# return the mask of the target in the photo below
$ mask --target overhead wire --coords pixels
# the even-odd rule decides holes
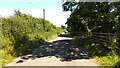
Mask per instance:
[[[42,8],[38,6],[27,0],[24,0],[33,6],[42,10],[43,10],[43,24],[45,30],[45,9]]]
[[[35,7],[43,10],[44,9],[40,7],[31,2],[27,0],[25,0],[25,1]]]

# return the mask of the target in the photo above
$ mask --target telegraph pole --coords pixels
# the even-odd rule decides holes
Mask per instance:
[[[43,21],[44,31],[45,29],[45,9],[43,9]]]
[[[45,21],[45,9],[43,9],[43,18]]]

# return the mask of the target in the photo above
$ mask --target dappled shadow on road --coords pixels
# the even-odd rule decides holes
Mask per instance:
[[[32,59],[33,60],[37,58],[46,57],[50,57],[54,56],[61,59],[59,60],[62,61],[68,61],[66,62],[78,59],[89,59],[90,58],[88,54],[89,53],[85,51],[79,46],[81,45],[79,45],[73,40],[59,40],[57,41],[51,42],[45,43],[47,44],[42,45],[34,50],[30,55],[26,55],[21,57],[21,61],[20,59],[17,63],[19,63],[25,60]]]

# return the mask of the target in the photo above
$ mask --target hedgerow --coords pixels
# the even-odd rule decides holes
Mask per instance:
[[[46,42],[58,36],[62,31],[62,29],[57,27],[48,21],[46,20],[41,19],[43,18],[36,18],[29,15],[23,14],[18,10],[16,11],[15,9],[15,13],[14,16],[13,16],[6,18],[0,17],[0,23],[2,23],[2,35],[0,37],[0,41],[2,41],[1,46],[2,57],[0,58],[2,58],[0,66],[6,65],[5,64],[10,62],[13,58],[26,54],[30,53],[32,51],[37,47],[44,43],[45,42]]]

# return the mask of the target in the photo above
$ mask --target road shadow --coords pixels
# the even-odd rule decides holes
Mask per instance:
[[[89,52],[84,51],[76,41],[72,39],[68,39],[70,40],[60,40],[52,42],[45,43],[45,44],[40,46],[37,48],[30,54],[25,55],[20,58],[22,59],[16,62],[17,63],[21,63],[25,60],[32,59],[33,60],[37,58],[47,57],[51,57],[54,56],[61,59],[59,60],[62,61],[67,61],[67,62],[78,59],[89,59],[90,57],[88,53]],[[63,34],[62,36],[64,36]]]

